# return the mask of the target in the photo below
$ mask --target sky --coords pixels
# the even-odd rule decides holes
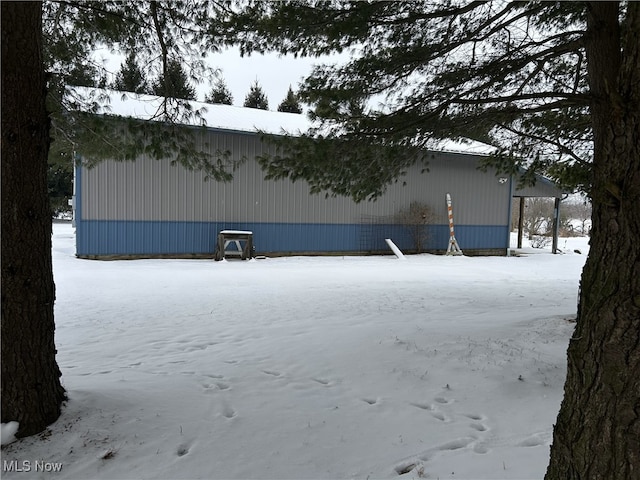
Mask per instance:
[[[315,64],[325,63],[341,57],[333,57],[329,60],[314,58],[295,58],[291,56],[282,56],[276,53],[258,54],[242,57],[237,47],[232,47],[221,52],[209,55],[209,66],[220,69],[225,82],[232,93],[234,105],[238,106],[242,105],[252,83],[257,79],[268,99],[269,109],[275,111],[285,97],[290,85],[295,91],[302,78],[309,74]],[[98,49],[95,56],[103,62],[108,72],[115,74],[119,69],[125,57],[112,54],[108,49]],[[211,88],[211,83],[207,81],[195,86],[197,91],[198,100],[203,101],[205,95]]]
[[[253,82],[257,79],[268,97],[269,103],[269,110],[276,110],[278,105],[286,96],[289,86],[296,90],[299,82],[311,72],[313,65],[322,62],[315,58],[294,58],[290,56],[284,57],[274,53],[268,53],[263,55],[257,54],[246,57],[241,57],[238,48],[232,48],[224,52],[209,55],[211,66],[222,69],[222,76],[232,93],[234,105],[241,106]],[[200,85],[198,91],[208,91],[209,85]]]

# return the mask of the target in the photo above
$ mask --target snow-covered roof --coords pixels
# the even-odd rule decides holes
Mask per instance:
[[[270,134],[279,134],[300,135],[317,125],[305,115],[218,104],[209,104],[202,102],[181,100],[190,106],[192,112],[198,112],[198,115],[184,116],[177,121],[181,124],[199,126],[205,125],[209,128],[221,130],[253,133],[262,132]],[[76,87],[71,91],[79,97],[99,105],[96,113],[148,120],[158,119],[164,98],[158,96],[84,87]],[[456,141],[444,140],[435,143],[431,150],[436,151],[483,155],[488,155],[495,152],[496,148],[483,143],[471,140]]]
[[[213,129],[254,133],[259,131],[274,134],[281,134],[285,132],[294,135],[306,132],[311,127],[311,122],[305,115],[261,110],[259,109],[181,100],[189,105],[191,112],[198,112],[198,115],[178,115],[178,123],[188,125],[200,126],[204,125]],[[91,88],[74,88],[73,92],[83,99],[101,104],[96,113],[148,120],[160,119],[160,114],[164,97],[150,95]]]
[[[482,155],[489,155],[498,151],[496,147],[474,140],[466,139],[464,140],[444,140],[439,142],[432,148],[430,150],[459,153]]]

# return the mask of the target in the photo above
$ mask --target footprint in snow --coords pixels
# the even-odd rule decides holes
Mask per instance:
[[[311,378],[311,380],[320,384],[324,386],[328,386],[330,385],[330,381],[320,378]]]
[[[231,388],[231,386],[223,382],[218,382],[210,383],[206,382],[202,384],[202,386],[207,394],[215,391],[216,389],[222,391],[227,390]]]
[[[470,427],[479,432],[484,432],[488,430],[488,428],[487,426],[483,424],[478,422],[479,423],[472,423],[471,422]]]
[[[230,419],[234,418],[237,415],[235,410],[230,406],[228,405],[224,405],[223,407],[222,414],[225,418]]]
[[[177,456],[181,457],[186,455],[189,453],[191,446],[193,442],[185,442],[180,444],[177,448],[176,452]]]
[[[475,439],[470,437],[462,437],[432,448],[417,455],[406,459],[400,463],[397,464],[393,469],[397,475],[401,476],[412,472],[419,478],[424,478],[424,462],[427,462],[440,452],[459,450],[466,447],[475,441]]]
[[[454,400],[443,396],[439,396],[434,399],[435,401],[436,402],[440,404],[449,404],[453,403]]]
[[[485,454],[489,452],[489,448],[483,443],[476,443],[478,444],[474,445],[473,451],[478,454]]]
[[[430,414],[435,418],[443,422],[447,422],[449,419],[446,415],[441,412],[435,411]]]
[[[449,442],[443,444],[438,447],[439,450],[457,450],[463,448],[467,446],[475,440],[469,437],[462,437],[464,438],[459,438]]]
[[[525,447],[533,447],[538,446],[544,444],[544,440],[542,439],[540,435],[534,435],[525,439],[517,444],[518,446]]]
[[[437,410],[435,406],[431,404],[423,403],[409,403],[413,406],[420,409],[425,410],[430,412],[431,416],[443,422],[447,422],[451,420],[448,417],[443,413]]]
[[[468,413],[470,414],[465,414],[463,415],[472,420],[480,421],[486,418],[482,415],[473,413]]]
[[[424,476],[424,467],[421,462],[412,461],[408,461],[397,465],[394,469],[397,475],[402,476],[414,471],[420,479]]]
[[[430,410],[430,411],[434,410],[434,409],[433,405],[424,403],[409,403],[413,406],[423,410]]]
[[[271,370],[262,370],[262,372],[268,375],[272,376],[277,377],[281,376],[281,373],[277,371]]]

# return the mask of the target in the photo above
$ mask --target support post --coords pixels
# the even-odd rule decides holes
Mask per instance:
[[[554,254],[558,253],[558,240],[559,234],[560,214],[559,209],[560,211],[560,198],[555,198],[554,205],[554,211],[552,239],[552,253]]]
[[[520,197],[519,210],[518,225],[518,229],[517,248],[521,249],[522,247],[523,233],[524,213],[525,201],[525,197]]]

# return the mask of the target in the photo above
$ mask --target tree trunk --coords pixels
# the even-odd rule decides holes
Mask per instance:
[[[640,3],[628,2],[626,26],[618,24],[619,4],[611,2],[589,4],[586,44],[592,100],[591,111],[594,134],[593,200],[591,250],[582,275],[580,300],[576,329],[568,349],[568,369],[564,397],[555,428],[550,463],[545,479],[640,479],[640,37]]]
[[[27,436],[41,431],[59,417],[65,393],[60,381],[61,374],[55,358],[53,307],[55,297],[51,253],[51,219],[46,178],[49,141],[49,120],[45,105],[46,90],[42,59],[42,2],[1,2],[2,27],[1,88],[2,187],[1,346],[2,422],[19,421],[18,436]]]

